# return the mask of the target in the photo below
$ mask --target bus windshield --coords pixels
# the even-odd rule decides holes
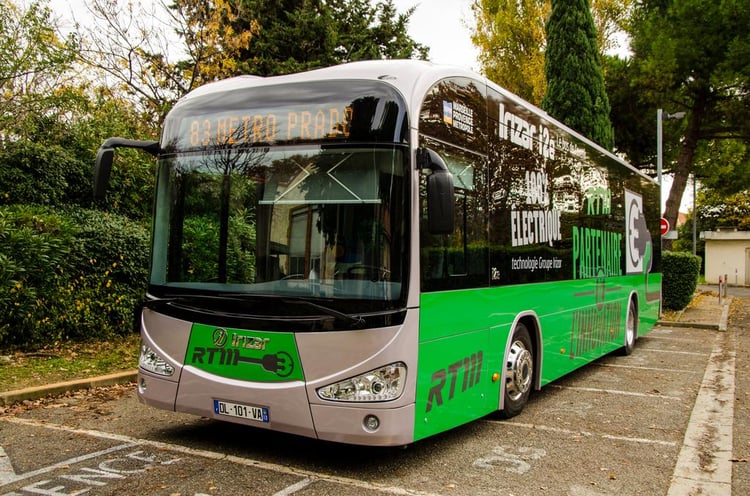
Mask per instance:
[[[304,145],[284,147],[212,148],[198,152],[177,154],[161,157],[158,175],[151,278],[151,292],[156,295],[179,291],[317,298],[392,302],[403,298],[406,264],[406,147],[394,145]]]

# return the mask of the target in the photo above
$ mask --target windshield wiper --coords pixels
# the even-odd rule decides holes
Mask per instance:
[[[164,297],[146,299],[143,303],[143,307],[151,309],[157,309],[163,306],[173,303],[179,303],[187,301],[214,301],[218,302],[223,301],[236,301],[247,302],[248,300],[239,296],[225,295],[218,296],[208,295],[175,295],[169,294]]]
[[[306,300],[298,300],[282,299],[282,302],[289,304],[295,304],[308,306],[345,322],[356,327],[364,327],[365,320],[361,316],[345,314],[334,309]]]

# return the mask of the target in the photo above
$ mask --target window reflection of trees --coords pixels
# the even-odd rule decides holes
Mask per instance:
[[[255,277],[255,211],[256,197],[255,184],[262,175],[262,166],[269,148],[254,148],[238,149],[231,145],[236,136],[226,136],[223,145],[204,148],[199,160],[178,159],[173,184],[173,219],[170,233],[169,280],[229,282],[252,282]]]

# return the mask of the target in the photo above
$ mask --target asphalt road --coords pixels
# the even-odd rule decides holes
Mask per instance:
[[[750,494],[750,425],[750,314],[747,301],[736,297],[727,332],[702,329],[659,327],[639,340],[633,356],[608,356],[536,393],[522,415],[508,421],[489,417],[405,448],[368,448],[332,444],[152,409],[137,402],[133,386],[117,386],[86,391],[11,409],[0,417],[0,496],[39,494],[52,495],[255,495],[259,496],[318,495],[555,495],[590,496],[601,495]]]

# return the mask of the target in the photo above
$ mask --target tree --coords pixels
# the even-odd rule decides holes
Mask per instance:
[[[698,196],[697,200],[700,231],[707,230],[715,230],[718,228],[736,228],[740,230],[750,230],[750,190],[745,190],[729,196],[720,195],[710,191],[701,191]]]
[[[475,28],[472,34],[472,41],[480,49],[479,58],[482,70],[490,79],[532,103],[540,105],[547,88],[544,72],[544,62],[546,43],[545,21],[550,17],[551,0],[473,0],[471,6],[475,22]],[[623,31],[633,0],[592,0],[591,5],[596,28],[598,49],[601,54],[617,48],[617,35]]]
[[[689,176],[693,173],[717,184],[722,182],[721,173],[730,162],[734,171],[747,170],[747,144],[750,135],[750,39],[747,35],[747,27],[750,23],[750,0],[727,0],[723,1],[701,0],[653,0],[638,2],[631,28],[633,56],[631,86],[639,90],[632,96],[650,104],[650,115],[656,117],[656,108],[663,108],[669,112],[686,111],[686,118],[674,124],[680,127],[679,149],[674,163],[670,160],[665,161],[665,170],[674,172],[674,180],[666,204],[665,217],[673,226],[676,221],[680,204]],[[733,191],[745,189],[750,185],[742,184],[750,176],[746,171],[733,177]],[[740,142],[742,146],[728,145],[728,141]]]
[[[96,24],[80,36],[87,41],[82,57],[85,63],[102,71],[105,79],[113,81],[148,112],[155,116],[154,125],[158,127],[174,103],[191,90],[208,82],[245,73],[265,76],[294,72],[356,60],[378,58],[426,57],[428,49],[405,35],[413,8],[402,14],[398,14],[392,0],[380,1],[373,7],[368,0],[283,0],[270,2],[263,0],[174,0],[169,4],[160,2],[148,10],[138,3],[121,4],[110,0],[89,0]]]
[[[479,61],[486,76],[510,91],[535,104],[540,104],[546,90],[546,81],[544,77],[544,51],[546,44],[545,19],[549,17],[550,7],[549,0],[523,0],[519,2],[500,0],[473,0],[472,5],[476,26],[472,36],[473,43],[480,48]]]
[[[258,33],[240,54],[242,72],[263,76],[268,76],[297,72],[359,60],[393,58],[426,58],[429,50],[406,35],[410,17],[414,8],[398,14],[392,0],[379,1],[373,6],[369,0],[284,0],[273,2],[262,0],[234,0],[239,15],[234,24],[239,26],[251,23],[258,26]]]
[[[169,5],[160,0],[148,10],[140,3],[123,4],[109,0],[90,0],[90,10],[94,17],[94,25],[83,29],[81,36],[86,42],[81,53],[81,59],[87,65],[103,73],[102,79],[112,82],[153,116],[152,124],[157,128],[178,98],[202,84],[236,74],[240,50],[247,47],[258,26],[252,23],[246,24],[237,32],[233,27],[239,15],[227,0],[175,0]]]
[[[547,48],[545,52],[545,73],[548,85],[547,90],[542,102],[542,107],[551,115],[608,149],[614,148],[614,135],[609,116],[610,106],[605,87],[596,41],[596,34],[588,0],[553,0],[551,14],[546,26],[547,34]]]
[[[65,86],[72,74],[70,70],[78,48],[78,41],[74,35],[62,40],[57,34],[50,9],[39,2],[33,2],[23,10],[9,0],[3,0],[0,12],[0,140],[10,137],[33,136],[33,130],[24,126],[35,115],[48,114],[50,107],[57,108],[65,99]]]

